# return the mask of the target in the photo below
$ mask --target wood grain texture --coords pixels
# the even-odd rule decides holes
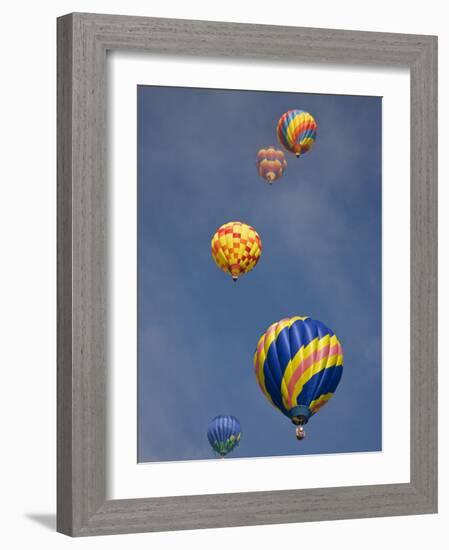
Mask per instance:
[[[429,36],[238,24],[89,14],[71,14],[58,19],[58,511],[58,531],[74,536],[296,522],[437,512],[437,75],[437,39]],[[106,52],[111,49],[190,56],[242,58],[296,62],[304,61],[346,64],[371,64],[409,67],[411,74],[411,481],[406,484],[120,500],[106,501],[106,435],[107,329],[108,325],[107,292],[108,195],[106,167]]]
[[[411,67],[411,297],[411,482],[417,490],[426,495],[437,511],[437,345],[438,341],[437,326],[437,174],[437,43],[435,39],[420,54]]]
[[[58,20],[57,69],[57,94],[58,98],[57,119],[58,156],[57,161],[57,252],[58,256],[57,269],[57,317],[58,321],[57,340],[57,496],[58,505],[57,529],[62,532],[70,533],[72,528],[72,504],[73,500],[72,483],[72,440],[71,436],[72,416],[72,383],[71,379],[72,351],[71,299],[72,291],[72,260],[71,256],[72,242],[71,222],[72,218],[71,173],[72,159],[71,148],[72,102],[71,94],[73,85],[71,48],[72,42],[72,32],[71,17]]]

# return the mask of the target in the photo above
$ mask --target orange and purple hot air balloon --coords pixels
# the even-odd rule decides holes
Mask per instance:
[[[298,157],[311,149],[315,141],[317,132],[317,125],[313,116],[307,112],[299,109],[292,109],[282,115],[278,122],[277,129],[277,134],[280,142],[283,147],[290,152],[294,153]]]
[[[257,160],[256,162],[259,175],[267,181],[270,185],[282,176],[287,165],[284,153],[280,150],[275,149],[272,145],[268,147],[260,149],[257,154]]]

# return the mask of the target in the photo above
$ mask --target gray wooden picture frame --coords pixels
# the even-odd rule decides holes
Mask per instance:
[[[432,513],[437,509],[437,37],[429,36],[302,28],[75,13],[58,18],[58,331],[57,530],[75,536],[237,526]],[[106,388],[108,358],[107,349],[107,244],[108,240],[106,154],[106,54],[107,50],[131,50],[150,53],[288,61],[400,66],[409,68],[411,76],[411,366],[411,478],[409,483],[378,485],[118,500],[106,500]]]

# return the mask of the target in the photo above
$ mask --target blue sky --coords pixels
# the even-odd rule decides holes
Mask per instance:
[[[240,420],[243,434],[241,444],[229,457],[244,457],[370,451],[381,450],[381,98],[292,93],[237,91],[138,86],[138,377],[138,461],[155,461],[213,458],[206,436],[207,425],[216,414],[232,414]],[[252,358],[259,337],[272,322],[293,315],[306,315],[324,322],[337,333],[345,352],[343,377],[333,399],[311,419],[306,427],[307,439],[297,442],[292,423],[266,401],[255,380]],[[299,159],[287,153],[288,166],[282,179],[269,187],[257,174],[255,159],[258,148],[278,144],[275,131],[278,118],[291,107],[307,110],[317,119],[318,135],[314,148]],[[254,225],[261,237],[264,249],[258,266],[235,283],[213,263],[210,252],[210,239],[218,226],[234,219]]]

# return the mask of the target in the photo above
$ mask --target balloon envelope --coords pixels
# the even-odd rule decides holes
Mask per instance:
[[[211,250],[212,256],[217,266],[225,272],[230,274],[235,282],[240,275],[247,273],[255,267],[259,260],[262,252],[262,244],[258,233],[254,228],[242,222],[235,221],[227,223],[218,228],[212,238],[211,245]]]
[[[239,443],[241,438],[241,427],[238,419],[233,416],[227,415],[215,417],[209,424],[207,432],[207,437],[210,444],[214,451],[222,456],[224,456],[231,452]]]
[[[268,400],[272,404],[295,423],[307,423],[310,417],[326,404],[333,395],[341,379],[343,367],[343,352],[341,344],[334,332],[321,322],[307,317],[297,316],[280,320],[269,327],[259,340],[254,357],[255,374],[260,388]]]
[[[310,150],[315,141],[317,132],[317,125],[315,120],[311,114],[305,111],[298,109],[292,109],[282,115],[278,122],[277,129],[278,138],[282,146],[288,151],[293,153],[298,157],[302,154]]]

